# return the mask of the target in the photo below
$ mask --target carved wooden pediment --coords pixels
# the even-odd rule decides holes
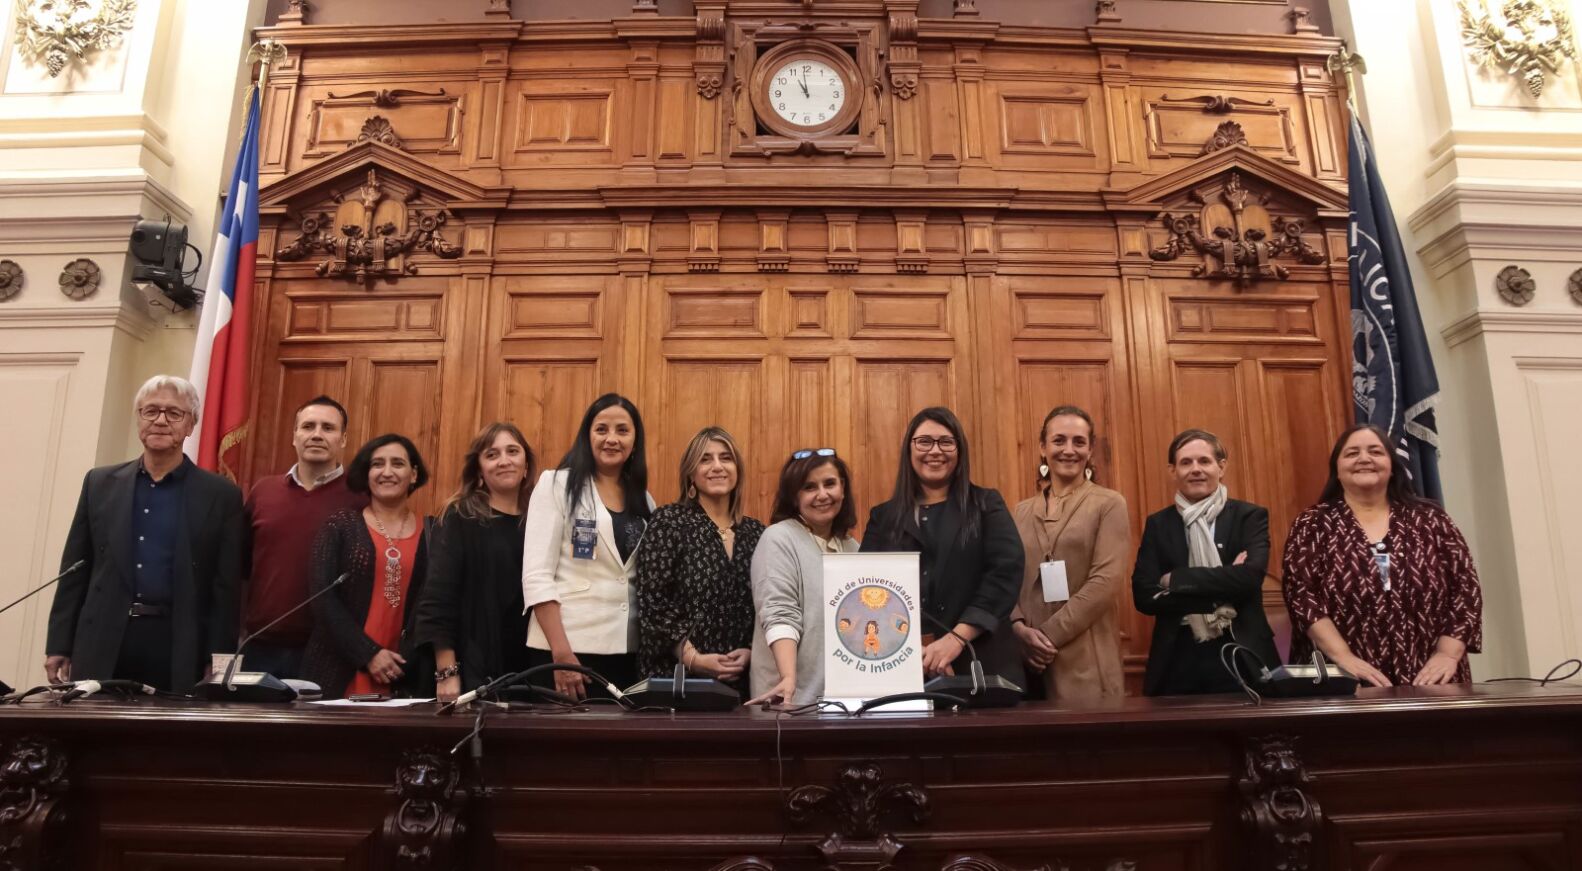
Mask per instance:
[[[1243,144],[1232,144],[1211,152],[1191,164],[1108,198],[1112,210],[1154,212],[1167,235],[1163,243],[1148,250],[1149,258],[1161,263],[1196,256],[1202,260],[1191,272],[1194,277],[1235,281],[1239,285],[1289,278],[1289,263],[1317,265],[1327,262],[1323,249],[1305,237],[1309,220],[1342,220],[1347,214],[1346,193],[1268,159]]]
[[[460,231],[447,229],[456,211],[504,208],[509,190],[484,188],[414,160],[397,148],[372,139],[260,190],[262,213],[283,215],[298,228],[294,238],[284,232],[273,257],[284,262],[314,260],[318,276],[359,282],[371,287],[378,279],[390,282],[419,271],[409,255],[422,252],[443,260],[459,258],[463,249],[451,238]]]

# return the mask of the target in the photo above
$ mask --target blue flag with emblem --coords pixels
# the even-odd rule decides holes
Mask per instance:
[[[1353,115],[1349,138],[1349,256],[1353,350],[1353,396],[1356,422],[1376,425],[1392,435],[1395,462],[1405,464],[1417,494],[1442,502],[1438,465],[1438,436],[1435,416],[1439,387],[1397,227],[1373,157],[1372,146],[1358,120]]]

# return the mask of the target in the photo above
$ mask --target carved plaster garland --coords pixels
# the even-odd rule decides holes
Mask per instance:
[[[1475,63],[1521,78],[1532,97],[1539,98],[1545,86],[1547,75],[1558,71],[1567,59],[1576,60],[1576,50],[1570,17],[1566,10],[1552,0],[1507,0],[1501,7],[1502,24],[1496,21],[1485,0],[1458,0],[1463,38]]]
[[[43,62],[51,78],[57,77],[71,62],[85,62],[90,53],[116,47],[125,32],[131,29],[136,9],[136,0],[104,0],[95,14],[87,0],[24,0],[17,13],[17,47],[24,61],[35,64]]]

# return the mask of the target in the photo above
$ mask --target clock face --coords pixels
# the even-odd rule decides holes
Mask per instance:
[[[839,72],[823,60],[815,58],[801,58],[787,62],[774,71],[767,81],[766,96],[773,111],[786,122],[801,127],[817,127],[833,120],[847,101],[848,89]]]

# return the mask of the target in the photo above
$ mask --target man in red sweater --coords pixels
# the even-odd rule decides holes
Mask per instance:
[[[258,479],[245,501],[250,543],[246,564],[248,579],[243,624],[243,637],[258,631],[306,600],[312,543],[320,527],[330,515],[342,509],[365,507],[368,498],[348,490],[341,461],[346,445],[347,412],[337,401],[321,394],[296,410],[293,434],[297,463],[284,474]],[[299,677],[302,655],[312,627],[311,607],[299,610],[250,641],[243,655],[246,670],[267,672],[281,678]]]

